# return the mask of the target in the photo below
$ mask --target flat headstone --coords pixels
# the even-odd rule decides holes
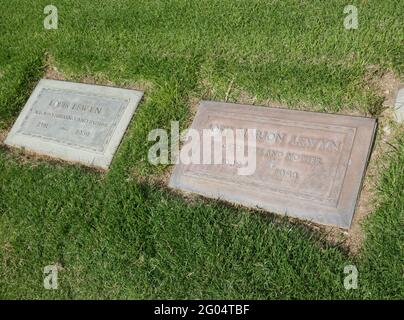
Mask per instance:
[[[402,86],[398,91],[395,103],[395,107],[394,111],[397,122],[404,123],[404,87]]]
[[[143,93],[139,91],[118,88],[43,79],[39,82],[16,121],[5,141],[7,145],[24,148],[35,153],[47,155],[70,161],[77,162],[96,167],[108,168],[117,148],[137,106],[141,99]]]
[[[269,211],[309,220],[318,223],[338,226],[345,228],[350,227],[362,181],[369,156],[376,127],[376,121],[371,118],[290,110],[286,109],[203,101],[199,106],[198,111],[191,127],[199,132],[211,128],[232,129],[256,129],[256,169],[251,175],[238,175],[240,166],[227,164],[223,158],[222,164],[199,164],[191,163],[185,164],[180,161],[175,167],[170,182],[170,187]],[[223,139],[223,156],[225,156],[225,139]]]

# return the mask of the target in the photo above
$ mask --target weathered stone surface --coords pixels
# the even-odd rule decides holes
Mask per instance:
[[[5,143],[10,146],[23,147],[30,151],[84,164],[108,169],[110,163],[143,93],[138,91],[102,86],[91,85],[43,79],[39,82],[7,137]]]
[[[200,131],[207,128],[256,129],[256,171],[250,175],[238,175],[237,166],[229,164],[191,164],[177,164],[170,180],[171,187],[229,201],[278,213],[306,219],[319,223],[349,228],[351,223],[371,147],[376,126],[376,120],[369,118],[289,110],[277,108],[272,108],[204,101],[200,104],[197,114],[191,127]]]
[[[400,87],[397,93],[397,95],[395,103],[395,107],[394,111],[397,122],[404,123],[404,87]]]

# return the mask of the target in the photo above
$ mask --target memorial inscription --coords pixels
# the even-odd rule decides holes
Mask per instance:
[[[142,92],[117,88],[50,80],[41,80],[31,96],[6,139],[5,143],[12,146],[22,147],[35,152],[52,156],[71,161],[75,161],[90,165],[104,168],[108,167],[133,114],[143,94]]]
[[[238,175],[236,170],[241,164],[215,164],[211,165],[197,164],[176,164],[169,186],[211,197],[219,198],[250,206],[262,208],[270,211],[308,219],[319,223],[335,225],[346,228],[350,226],[373,138],[376,123],[374,119],[290,110],[277,108],[270,108],[214,102],[202,102],[191,128],[198,130],[213,128],[225,131],[227,129],[255,129],[256,133],[255,151],[256,155],[256,168],[251,175]],[[224,140],[223,148],[227,149]]]

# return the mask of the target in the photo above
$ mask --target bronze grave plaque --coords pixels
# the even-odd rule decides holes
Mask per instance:
[[[376,127],[376,119],[361,117],[320,113],[218,102],[202,101],[199,106],[196,116],[190,129],[200,133],[200,142],[197,153],[202,155],[200,161],[182,161],[181,155],[171,177],[170,187],[269,211],[305,219],[318,223],[338,226],[344,228],[350,227],[370,152]],[[219,141],[221,152],[219,161],[204,159],[206,148],[210,148],[207,156],[215,158],[215,142]],[[236,152],[241,148],[243,155],[254,154],[254,164],[239,159]],[[206,129],[216,133],[211,136],[211,144],[207,143],[203,133]],[[194,137],[185,140],[180,155],[191,141]],[[251,170],[239,171],[250,166]]]

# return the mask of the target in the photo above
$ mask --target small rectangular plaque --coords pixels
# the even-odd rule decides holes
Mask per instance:
[[[404,85],[401,85],[398,90],[396,98],[395,106],[394,111],[397,122],[404,123]]]
[[[139,91],[109,87],[43,79],[39,82],[7,137],[5,143],[10,146],[23,147],[30,151],[84,164],[108,169],[110,163],[143,93]]]
[[[171,187],[270,211],[302,218],[323,224],[334,225],[345,228],[350,227],[373,139],[377,121],[371,118],[299,111],[285,109],[202,101],[191,128],[200,132],[209,128],[256,130],[256,170],[250,175],[238,175],[237,166],[227,164],[223,158],[222,164],[177,164],[170,180]]]

